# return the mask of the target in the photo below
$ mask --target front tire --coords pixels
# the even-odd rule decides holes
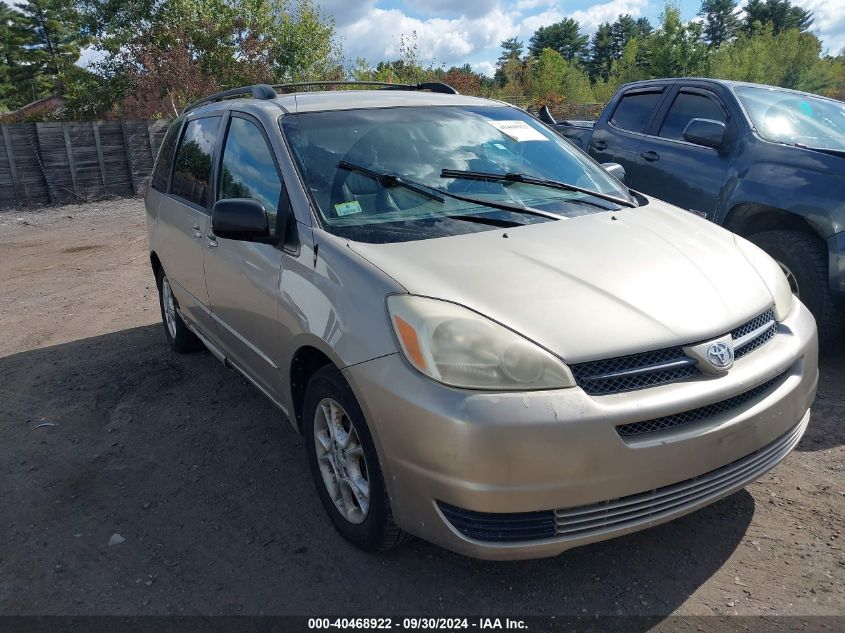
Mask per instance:
[[[196,351],[202,348],[202,343],[188,328],[179,313],[177,300],[173,294],[171,285],[163,269],[159,269],[157,276],[157,284],[159,292],[159,300],[163,324],[167,340],[172,349],[178,353],[188,353]]]
[[[321,501],[334,526],[342,536],[359,548],[368,551],[386,551],[404,542],[408,537],[394,522],[379,460],[362,412],[351,389],[339,371],[331,365],[317,370],[307,385],[303,409],[303,431],[310,470]]]
[[[820,340],[823,344],[830,344],[837,340],[842,333],[845,322],[845,309],[837,303],[830,289],[828,275],[828,254],[823,244],[813,236],[801,232],[785,230],[774,230],[752,234],[748,239],[766,252],[781,265],[794,292],[812,313],[817,321]]]

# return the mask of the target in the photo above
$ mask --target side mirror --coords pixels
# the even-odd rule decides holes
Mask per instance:
[[[610,162],[608,163],[602,163],[601,166],[611,175],[624,184],[626,178],[626,174],[625,170],[623,166],[617,163]]]
[[[713,120],[700,118],[692,118],[686,126],[683,132],[683,139],[688,142],[715,149],[720,149],[723,145],[726,132],[726,125],[721,122]]]
[[[255,199],[241,198],[233,198],[218,201],[213,207],[211,221],[213,234],[219,238],[246,241],[270,238],[270,232],[266,213],[262,204]]]

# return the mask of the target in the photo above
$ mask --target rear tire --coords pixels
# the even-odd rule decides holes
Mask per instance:
[[[817,322],[820,341],[827,346],[835,342],[842,335],[845,322],[845,307],[839,304],[830,289],[828,271],[828,254],[822,243],[815,237],[801,232],[786,230],[771,230],[750,235],[748,239],[764,250],[779,263],[786,273],[794,292],[813,314]]]
[[[334,366],[325,366],[314,374],[306,388],[303,410],[303,431],[310,470],[321,501],[334,526],[343,537],[364,551],[386,551],[410,539],[394,522],[381,468],[372,438],[354,394],[340,372]]]
[[[169,281],[163,269],[159,269],[157,276],[157,284],[159,292],[159,299],[162,321],[168,343],[176,353],[189,353],[202,349],[203,345],[199,339],[188,329],[179,313],[177,300],[173,294]]]

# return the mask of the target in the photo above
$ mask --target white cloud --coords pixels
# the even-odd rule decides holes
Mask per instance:
[[[509,16],[498,6],[483,16],[475,18],[464,16],[452,19],[432,18],[423,20],[407,16],[401,11],[394,9],[387,10],[373,9],[366,17],[339,29],[346,55],[351,58],[362,56],[372,61],[397,58],[399,51],[399,35],[416,32],[419,57],[424,62],[444,63],[448,65],[464,63],[468,57],[488,49],[497,49],[499,42],[516,32],[516,27]]]
[[[324,15],[333,17],[336,26],[339,28],[357,21],[365,17],[372,11],[378,0],[318,0],[317,3]]]
[[[580,10],[572,12],[571,16],[580,23],[583,31],[592,33],[602,22],[613,22],[621,14],[629,14],[635,17],[640,16],[643,10],[647,8],[649,3],[648,0],[612,0],[609,2],[594,5],[584,10]]]
[[[405,0],[405,4],[421,13],[428,15],[449,15],[475,17],[483,16],[491,11],[499,4],[499,0],[472,0],[468,2],[460,0]]]
[[[836,55],[845,48],[845,0],[801,0],[800,6],[814,13],[814,22],[811,28],[822,40],[823,46],[831,55]]]

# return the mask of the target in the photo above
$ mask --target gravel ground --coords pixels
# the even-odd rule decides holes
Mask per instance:
[[[845,435],[845,353],[827,349],[814,416],[804,440],[785,462],[747,489],[692,515],[641,533],[571,551],[551,560],[499,563],[470,560],[417,540],[389,555],[369,555],[351,548],[333,531],[311,486],[301,441],[257,390],[205,353],[181,356],[169,353],[160,324],[155,287],[148,267],[141,201],[125,200],[28,212],[0,212],[0,543],[0,614],[408,614],[691,614],[844,615]]]

